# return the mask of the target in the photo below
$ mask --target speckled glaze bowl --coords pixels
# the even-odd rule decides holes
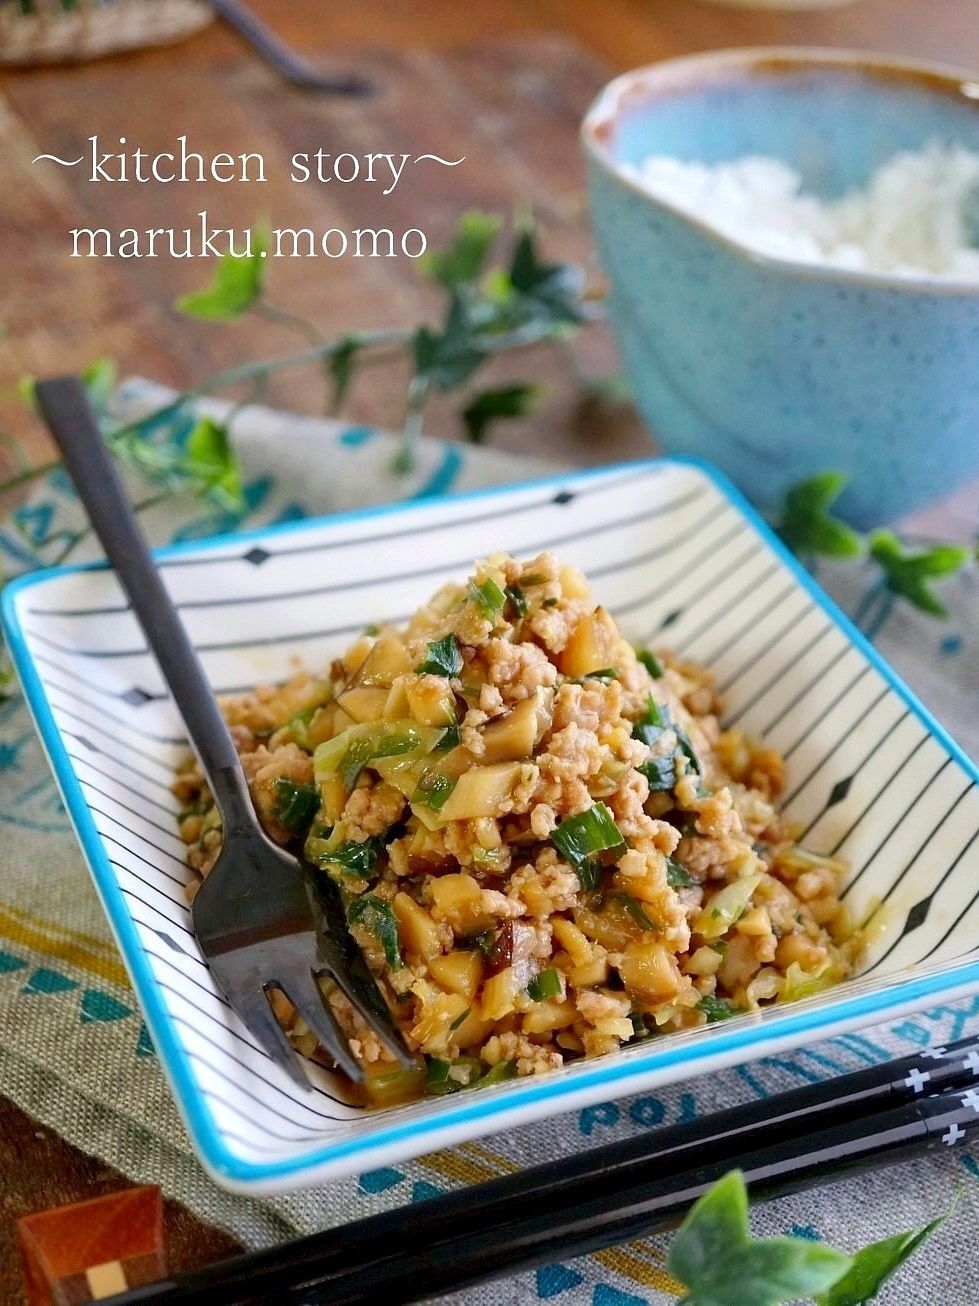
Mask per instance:
[[[841,506],[853,522],[865,526],[893,519],[956,488],[979,471],[979,283],[916,279],[801,264],[757,254],[643,190],[624,168],[655,152],[710,164],[758,153],[782,159],[801,171],[806,189],[831,198],[862,182],[893,154],[937,141],[979,150],[979,79],[953,70],[853,52],[768,48],[719,52],[668,61],[626,74],[609,84],[588,112],[582,128],[596,238],[611,284],[611,318],[637,402],[665,449],[712,459],[763,509],[778,505],[787,486],[804,475],[836,467],[852,477]]]

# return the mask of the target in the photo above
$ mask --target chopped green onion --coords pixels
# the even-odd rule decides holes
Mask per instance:
[[[479,608],[482,614],[487,620],[494,621],[506,604],[506,594],[492,578],[487,578],[480,583],[471,582],[469,588],[469,596]]]
[[[450,1023],[449,1029],[453,1032],[460,1028],[472,1012],[472,1007],[466,1008],[466,1009]]]
[[[640,902],[632,895],[625,893],[615,895],[614,900],[620,903],[632,919],[643,929],[659,932],[660,928],[648,915]]]
[[[515,1077],[517,1073],[516,1063],[512,1061],[500,1061],[470,1086],[480,1089],[504,1082]]]
[[[496,931],[492,928],[488,928],[468,937],[461,941],[462,946],[480,951],[483,955],[488,957],[493,950],[496,939]]]
[[[428,644],[426,659],[416,669],[417,673],[438,675],[451,678],[459,675],[463,668],[463,658],[455,635],[449,634],[442,639]]]
[[[432,773],[423,777],[411,799],[412,803],[420,803],[436,812],[440,811],[456,786],[456,780],[447,776]]]
[[[478,867],[491,872],[498,871],[506,854],[505,847],[501,846],[490,849],[485,849],[479,846],[474,847],[472,852],[474,864]]]
[[[620,679],[622,673],[616,668],[610,667],[593,671],[582,677],[569,678],[569,683],[583,684],[588,680],[610,681]]]
[[[560,996],[561,990],[561,980],[558,971],[554,968],[548,968],[538,973],[530,982],[527,987],[527,993],[531,999],[538,1002]]]
[[[660,660],[652,651],[642,648],[636,648],[636,655],[638,660],[648,671],[653,678],[661,678],[664,674],[664,668]]]
[[[680,751],[684,754],[690,763],[693,770],[698,776],[703,776],[702,766],[688,735],[682,727],[674,723],[673,728],[676,734]]]
[[[425,1059],[426,1067],[426,1077],[425,1090],[426,1094],[438,1096],[458,1091],[461,1086],[450,1078],[449,1073],[452,1067],[452,1063],[446,1060],[426,1055]]]
[[[395,970],[404,967],[400,951],[397,919],[390,903],[372,894],[368,894],[354,899],[347,908],[347,919],[353,925],[358,925],[372,932],[379,941],[389,965]]]
[[[526,616],[528,611],[528,606],[526,598],[522,588],[518,585],[506,586],[505,593],[506,597],[512,606],[517,617],[522,618]]]
[[[547,579],[544,575],[536,573],[529,573],[521,576],[521,581],[524,587],[531,587],[547,583]]]
[[[367,636],[373,637],[378,635],[380,632],[380,626],[376,623],[372,622],[365,625],[363,633]]]
[[[479,1079],[482,1067],[477,1059],[470,1057],[460,1057],[452,1061],[425,1055],[426,1069],[426,1094],[440,1096],[456,1092],[472,1086]],[[465,1072],[465,1080],[459,1072]]]
[[[625,847],[625,840],[615,824],[612,814],[604,803],[598,802],[586,811],[567,818],[558,825],[551,835],[552,842],[576,872],[583,887],[587,890],[597,887],[601,866],[599,854],[608,850]]]
[[[670,723],[670,715],[668,709],[659,705],[650,693],[647,698],[647,704],[645,712],[636,724],[637,728],[650,726],[665,729]],[[641,734],[636,736],[642,738]]]
[[[737,1014],[737,1008],[728,1000],[711,995],[704,995],[698,1003],[698,1009],[706,1015],[708,1024],[727,1019]]]
[[[671,791],[676,783],[675,753],[666,756],[658,755],[650,758],[636,769],[647,778],[649,793]]]
[[[320,805],[320,794],[316,788],[305,785],[299,785],[283,777],[275,779],[274,815],[283,827],[293,835],[301,833],[308,827]]]
[[[366,737],[352,743],[344,755],[338,768],[339,773],[347,788],[352,789],[361,771],[366,764],[378,758],[394,756],[412,751],[419,746],[420,740],[417,731],[408,728],[402,731],[380,736]]]
[[[553,596],[544,599],[541,604],[542,608],[549,609],[557,606],[559,602],[558,598]]]
[[[389,835],[384,834],[361,841],[348,840],[331,849],[307,851],[307,858],[331,874],[335,871],[341,875],[362,879],[368,879]]]
[[[289,732],[292,740],[297,746],[309,752],[308,737],[308,726],[318,708],[314,706],[302,710],[293,715],[286,724],[286,728]]]
[[[433,751],[437,753],[447,752],[459,745],[461,737],[459,724],[455,724],[446,728],[445,732]]]
[[[658,705],[650,694],[645,713],[633,726],[633,736],[652,747],[659,741],[666,730],[672,730],[676,738],[677,745],[674,757],[680,754],[686,757],[695,773],[701,777],[703,773],[702,767],[686,731],[673,721],[668,707]],[[640,768],[650,781],[651,790],[654,780],[663,778],[663,768],[659,766],[654,768],[651,774]]]
[[[689,887],[695,884],[695,880],[681,863],[669,856],[666,860],[666,874],[667,884],[672,888]]]

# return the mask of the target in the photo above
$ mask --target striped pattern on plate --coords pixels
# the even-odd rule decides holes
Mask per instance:
[[[786,812],[805,827],[805,844],[846,858],[853,870],[845,895],[858,919],[885,902],[884,924],[861,977],[803,1003],[645,1044],[547,1076],[371,1114],[349,1105],[325,1071],[305,1097],[258,1051],[213,985],[194,944],[184,897],[185,868],[169,783],[185,747],[179,719],[114,577],[108,570],[69,569],[17,581],[5,594],[5,620],[28,698],[147,1016],[150,1029],[203,1161],[221,1181],[241,1189],[287,1187],[382,1164],[501,1127],[737,1062],[979,987],[979,776],[727,485],[696,463],[664,460],[298,525],[164,551],[160,566],[217,690],[228,692],[287,675],[294,657],[321,666],[372,621],[403,621],[440,583],[465,574],[474,558],[502,548],[525,558],[547,547],[588,572],[596,594],[634,640],[662,644],[712,667],[729,708],[727,720],[763,737],[789,759]]]

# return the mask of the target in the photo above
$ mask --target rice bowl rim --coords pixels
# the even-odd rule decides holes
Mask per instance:
[[[959,102],[974,105],[979,120],[979,72],[972,73],[952,65],[861,50],[797,46],[736,47],[683,56],[637,67],[614,78],[600,91],[583,118],[579,135],[586,159],[614,183],[693,228],[726,253],[755,268],[778,276],[908,294],[979,300],[979,279],[946,277],[928,273],[912,276],[808,262],[757,251],[676,203],[650,192],[616,157],[609,143],[622,114],[674,93],[697,92],[739,69],[748,78],[831,69],[861,73],[868,84],[884,77],[945,94]]]

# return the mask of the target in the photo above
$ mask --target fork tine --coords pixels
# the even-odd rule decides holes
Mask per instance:
[[[405,1068],[417,1067],[417,1061],[408,1048],[401,1033],[391,1015],[376,982],[359,950],[351,948],[348,953],[345,966],[328,971],[341,990],[367,1024]]]
[[[320,968],[328,972],[359,1014],[404,1067],[411,1068],[417,1064],[391,1014],[383,995],[360,950],[351,937],[338,891],[328,876],[311,877],[316,898],[325,919],[325,927],[318,931]]]
[[[345,1036],[318,985],[314,972],[310,970],[305,974],[300,973],[288,979],[289,988],[284,991],[312,1032],[338,1065],[353,1082],[360,1083],[364,1081],[364,1071],[350,1049]]]
[[[307,1092],[311,1091],[311,1085],[301,1065],[299,1054],[292,1045],[273,1012],[265,991],[261,989],[246,996],[236,994],[232,1004],[234,1009],[271,1060],[285,1071],[297,1086]]]

